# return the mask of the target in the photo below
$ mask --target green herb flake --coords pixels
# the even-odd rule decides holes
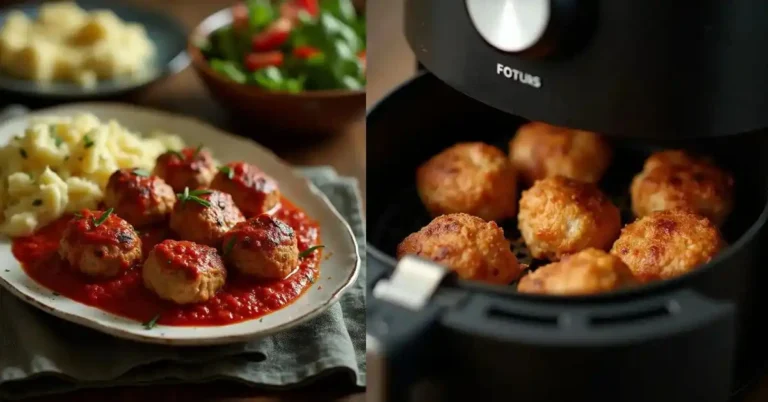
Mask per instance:
[[[94,144],[94,141],[87,135],[86,134],[83,138],[84,144],[85,149],[91,148]]]
[[[41,206],[43,203],[44,202],[40,199],[35,199],[32,203],[32,205],[38,207],[36,206]]]
[[[104,222],[105,222],[108,217],[112,214],[114,210],[113,208],[109,208],[103,213],[102,214],[98,219],[94,220],[94,226],[98,227],[100,225]]]
[[[54,135],[53,137],[56,147],[60,147],[63,144],[64,140],[59,136],[58,135]]]
[[[203,148],[203,144],[199,144],[197,148],[195,150],[193,154],[193,158],[196,158],[199,154],[200,152]]]
[[[237,238],[233,237],[224,245],[222,252],[224,256],[228,255],[232,250],[233,249],[235,244],[236,244],[236,239]]]
[[[324,248],[326,246],[322,245],[316,245],[318,246],[313,246],[301,252],[298,257],[301,259],[302,258],[304,258],[310,255],[316,250],[320,248]]]
[[[144,169],[136,168],[135,167],[132,171],[133,174],[137,176],[145,177],[149,177],[150,176],[150,172]]]
[[[77,218],[83,218],[83,215],[79,212],[75,212],[73,215]]]
[[[22,158],[27,159],[28,157],[28,155],[25,149],[21,148],[20,149],[19,151]]]
[[[156,314],[155,316],[148,321],[147,321],[142,324],[146,330],[149,330],[156,326],[157,322],[160,318],[160,314]]]
[[[227,176],[227,178],[231,180],[234,176],[234,171],[228,166],[220,166],[218,169],[219,171]]]
[[[175,150],[170,150],[166,152],[177,157],[181,160],[183,161],[186,159],[184,155],[179,151]]]
[[[196,190],[190,192],[189,187],[185,187],[184,193],[175,194],[180,202],[184,205],[187,201],[191,201],[199,204],[205,207],[211,207],[211,203],[204,199],[200,198],[200,196],[213,193],[211,192],[213,191],[204,189]]]

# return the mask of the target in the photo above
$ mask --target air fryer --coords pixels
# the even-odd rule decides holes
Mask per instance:
[[[461,400],[574,401],[580,400],[655,401],[737,401],[763,371],[765,331],[760,318],[765,307],[763,262],[768,200],[765,129],[768,125],[768,74],[763,73],[768,58],[753,50],[768,41],[768,29],[757,16],[768,15],[768,3],[750,2],[735,4],[708,1],[691,8],[659,2],[440,0],[406,0],[406,36],[424,71],[395,90],[368,111],[368,295],[369,397],[382,401],[457,401]],[[431,221],[415,190],[415,167],[458,141],[482,141],[503,148],[521,124],[533,120],[599,132],[608,138],[615,150],[614,162],[599,186],[612,197],[626,196],[631,177],[642,169],[643,159],[656,149],[675,147],[707,154],[735,176],[737,206],[722,230],[729,246],[711,262],[679,278],[650,283],[639,288],[591,296],[561,297],[517,293],[514,286],[496,286],[461,280],[444,267],[413,257],[395,260],[396,244]],[[515,221],[500,222],[506,233],[514,237]]]

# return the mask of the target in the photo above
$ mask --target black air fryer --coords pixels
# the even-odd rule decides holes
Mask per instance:
[[[511,0],[405,0],[406,37],[425,71],[396,89],[368,112],[368,322],[369,399],[381,401],[496,401],[545,402],[603,400],[657,402],[672,401],[722,402],[740,399],[748,385],[761,377],[768,333],[763,323],[766,312],[766,220],[768,216],[768,136],[768,5],[768,1],[699,1],[694,4],[667,1]],[[605,134],[615,150],[614,162],[600,185],[609,192],[627,194],[631,178],[642,169],[643,160],[654,150],[675,147],[706,154],[735,176],[735,208],[722,230],[729,246],[709,263],[677,279],[655,282],[638,288],[593,296],[561,297],[516,293],[514,286],[495,286],[460,280],[439,265],[412,257],[395,260],[396,244],[431,221],[418,197],[415,184],[415,168],[432,156],[459,141],[483,141],[504,148],[521,124],[533,120]],[[500,223],[507,233],[515,230],[515,223]]]

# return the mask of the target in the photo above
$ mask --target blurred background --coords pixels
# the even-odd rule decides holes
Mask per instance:
[[[215,126],[242,136],[250,137],[271,148],[281,157],[296,165],[331,165],[342,175],[355,177],[359,181],[362,194],[365,194],[365,132],[364,109],[361,95],[353,111],[346,110],[342,127],[329,134],[291,136],[289,141],[285,141],[286,133],[279,129],[266,129],[254,122],[229,112],[225,106],[215,99],[193,67],[189,66],[179,73],[165,78],[145,89],[117,100],[195,117]],[[162,13],[176,20],[189,33],[208,17],[220,10],[232,6],[233,0],[123,0],[117,2],[103,1],[106,6],[113,4],[123,4]],[[0,0],[0,7],[4,8],[20,6],[37,2],[29,2],[10,0]],[[0,103],[1,107],[18,100],[4,95]],[[353,0],[359,9],[365,10],[365,0]],[[328,120],[337,120],[336,116],[328,116]],[[345,109],[350,109],[347,102]]]

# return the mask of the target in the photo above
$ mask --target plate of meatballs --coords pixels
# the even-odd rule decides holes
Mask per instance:
[[[717,165],[707,156],[680,149],[655,149],[643,155],[630,179],[617,183],[614,177],[608,178],[615,163],[615,148],[599,134],[536,122],[526,122],[504,145],[479,142],[463,142],[452,145],[423,162],[415,171],[416,189],[423,208],[432,220],[401,240],[396,249],[396,258],[413,255],[436,262],[455,272],[462,279],[498,285],[514,286],[518,292],[532,295],[583,296],[610,293],[682,276],[704,266],[726,248],[726,242],[721,231],[734,207],[734,178],[727,170]],[[622,162],[621,169],[635,165]]]
[[[37,114],[73,115],[84,110],[105,119],[115,119],[136,130],[161,130],[178,134],[188,146],[158,155],[154,169],[122,168],[111,173],[99,207],[70,213],[38,229],[33,235],[0,241],[0,283],[13,294],[53,315],[118,337],[152,343],[179,345],[205,345],[241,342],[286,329],[326,311],[357,278],[360,266],[357,243],[349,226],[320,191],[272,153],[253,142],[220,131],[195,120],[137,107],[111,104],[83,104],[57,107],[9,121],[0,127],[0,138],[7,140]]]

